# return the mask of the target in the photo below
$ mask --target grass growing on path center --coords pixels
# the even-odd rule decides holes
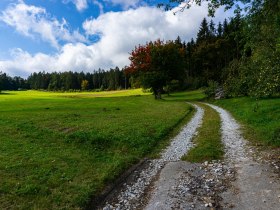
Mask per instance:
[[[213,160],[217,160],[222,158],[224,153],[223,150],[223,145],[221,141],[221,134],[220,127],[221,123],[220,118],[217,112],[210,107],[201,103],[198,105],[204,108],[205,112],[202,126],[200,127],[198,131],[198,135],[194,138],[194,142],[195,146],[181,159],[186,160],[192,162],[201,162]]]

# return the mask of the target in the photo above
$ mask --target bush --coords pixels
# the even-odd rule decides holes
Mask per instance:
[[[185,84],[184,90],[185,89],[190,89],[195,90],[202,87],[203,86],[205,86],[205,83],[198,77],[187,77],[187,80],[186,78],[184,82]]]
[[[218,82],[211,80],[208,81],[208,86],[205,90],[204,92],[208,98],[214,97],[217,89],[218,89],[219,84],[218,83]]]
[[[164,86],[163,90],[167,93],[169,94],[170,92],[177,91],[181,90],[181,85],[179,80],[172,80],[172,81],[165,86]]]
[[[233,60],[225,70],[226,72],[226,79],[224,84],[224,88],[226,92],[227,96],[235,97],[238,96],[245,96],[247,95],[259,98],[272,96],[279,94],[280,90],[280,53],[276,52],[272,52],[271,50],[265,48],[261,48],[256,50],[253,56],[249,58],[243,58],[240,60]]]
[[[225,70],[227,75],[226,80],[223,86],[226,94],[229,97],[234,97],[248,95],[249,87],[250,83],[251,83],[256,80],[252,77],[251,70],[251,69],[245,60],[241,61],[235,60],[233,60]]]
[[[267,97],[272,96],[278,93],[279,93],[280,89],[280,55],[276,53],[266,53],[264,56],[264,54],[257,56],[255,56],[254,62],[252,62],[254,66],[257,70],[256,77],[256,84],[252,86],[251,90],[250,95],[257,97]]]

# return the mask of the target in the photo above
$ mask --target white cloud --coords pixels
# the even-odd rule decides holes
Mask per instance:
[[[93,4],[94,4],[99,7],[100,14],[103,14],[104,12],[104,8],[103,4],[96,0],[93,0]]]
[[[181,13],[177,13],[177,15],[173,15],[173,11],[164,12],[157,8],[146,7],[142,7],[121,12],[112,12],[104,14],[95,19],[89,19],[84,22],[83,27],[88,35],[94,35],[98,34],[101,36],[101,40],[94,46],[99,49],[99,54],[103,57],[111,61],[107,63],[112,63],[121,67],[128,64],[128,54],[133,49],[135,45],[144,44],[149,41],[157,40],[159,38],[163,40],[169,40],[176,39],[178,35],[184,40],[189,40],[196,36],[203,17],[207,16],[207,6],[205,3],[202,7],[194,6],[191,9]],[[230,14],[223,13],[223,8],[217,12],[216,21],[221,20],[221,21]]]
[[[25,76],[35,71],[64,71],[68,70],[77,71],[92,71],[99,68],[108,69],[117,66],[121,68],[129,64],[129,54],[134,47],[139,44],[145,44],[146,42],[155,40],[159,38],[165,40],[176,39],[178,35],[184,40],[189,40],[196,36],[200,24],[202,20],[207,14],[207,4],[200,7],[196,6],[182,13],[178,13],[174,16],[172,11],[164,12],[156,8],[142,7],[121,12],[111,12],[103,14],[95,19],[89,19],[84,22],[83,26],[88,36],[94,36],[99,35],[101,40],[88,46],[86,44],[78,43],[68,44],[64,45],[58,53],[54,55],[48,55],[40,53],[33,55],[21,50],[14,55],[12,60],[4,61],[0,61],[0,67],[11,75],[21,75]],[[221,9],[217,12],[215,20],[221,21],[230,15]]]
[[[67,4],[71,2],[72,3],[75,5],[77,10],[81,12],[82,11],[86,9],[87,9],[89,4],[92,3],[98,6],[100,10],[100,13],[103,13],[103,7],[104,7],[102,3],[106,3],[110,6],[114,6],[119,5],[126,10],[126,9],[131,8],[135,8],[138,6],[145,4],[146,3],[142,0],[102,0],[104,1],[98,0],[62,0],[63,3]]]
[[[88,7],[87,2],[87,0],[75,0],[73,1],[76,6],[77,10],[81,11],[87,8]]]
[[[138,6],[143,1],[139,0],[106,0],[104,1],[112,4],[115,5],[120,5],[125,9],[127,9],[131,7],[134,8]]]
[[[141,0],[101,0],[103,1],[99,0],[63,0],[61,1],[65,4],[71,3],[75,4],[76,7],[78,11],[82,12],[83,10],[87,9],[89,4],[92,3],[98,6],[100,10],[100,13],[103,13],[103,7],[104,7],[102,3],[106,3],[110,6],[114,6],[119,5],[125,10],[129,8],[135,8],[141,5],[145,4],[145,2]]]
[[[33,55],[21,49],[16,49],[11,52],[13,59],[6,61],[0,61],[0,67],[11,76],[20,75],[26,77],[34,72],[42,71],[46,71],[50,72],[55,71],[66,71],[70,70],[81,71],[86,71],[93,70],[96,63],[102,65],[102,60],[98,56],[98,52],[91,46],[87,46],[81,43],[74,44],[68,44],[64,45],[58,53],[53,55],[49,55],[40,53]]]
[[[87,8],[88,8],[88,5],[87,0],[63,0],[62,2],[66,4],[70,2],[73,2],[71,3],[75,4],[76,8],[78,11],[82,11]]]
[[[54,48],[59,48],[59,41],[76,42],[86,42],[86,38],[80,34],[78,30],[74,30],[72,33],[68,28],[68,22],[63,18],[61,22],[55,18],[50,17],[44,8],[25,4],[22,0],[17,4],[12,4],[5,10],[1,13],[0,17],[0,21],[4,22],[8,25],[15,28],[17,32],[25,36],[29,37],[34,38],[39,35],[41,39],[45,41],[50,43]]]

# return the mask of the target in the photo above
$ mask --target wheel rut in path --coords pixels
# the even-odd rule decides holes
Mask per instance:
[[[122,189],[117,195],[114,200],[108,201],[103,210],[117,209],[115,210],[128,209],[163,210],[176,209],[227,209],[250,210],[276,210],[280,209],[280,189],[279,178],[277,174],[273,173],[269,165],[257,162],[253,159],[254,148],[248,145],[247,141],[243,138],[240,130],[240,126],[228,112],[221,108],[210,104],[205,104],[216,110],[219,114],[221,118],[221,127],[222,139],[225,149],[225,161],[218,161],[206,162],[202,164],[193,164],[179,160],[189,149],[192,145],[191,140],[202,123],[202,119],[204,113],[203,109],[194,104],[197,112],[190,122],[183,129],[179,135],[175,137],[169,147],[163,151],[160,159],[150,160],[148,165],[143,169],[133,175],[134,178],[131,183],[125,183]]]
[[[249,146],[241,135],[240,126],[230,114],[222,108],[209,104],[207,104],[218,112],[221,118],[222,123],[221,128],[222,134],[222,138],[225,148],[225,157],[228,164],[236,170],[236,180],[232,182],[232,186],[222,195],[223,199],[223,203],[222,205],[225,209],[230,207],[233,209],[256,210],[276,210],[280,209],[280,183],[276,174],[272,172],[270,167],[254,160],[252,155],[254,152],[254,148]]]
[[[202,164],[198,163],[195,164],[184,161],[168,162],[160,173],[159,178],[155,183],[149,200],[144,209],[147,210],[169,210],[173,209],[180,210],[195,209],[199,210],[212,208],[217,209],[220,207],[221,198],[220,193],[224,191],[227,187],[227,183],[234,177],[234,173],[226,164],[221,161],[206,162]],[[207,113],[204,117],[208,117]]]
[[[106,210],[117,209],[115,210],[141,209],[146,202],[145,193],[157,176],[163,167],[168,163],[176,161],[179,161],[182,156],[186,154],[189,149],[191,148],[192,144],[191,140],[196,133],[198,128],[201,126],[204,113],[203,109],[196,105],[192,104],[195,108],[196,112],[192,119],[189,122],[173,140],[172,140],[170,145],[161,153],[161,157],[159,159],[149,160],[147,165],[142,170],[136,171],[131,175],[133,180],[127,183],[124,183],[120,190],[114,193],[115,196],[111,199],[107,200],[106,204],[100,209]]]

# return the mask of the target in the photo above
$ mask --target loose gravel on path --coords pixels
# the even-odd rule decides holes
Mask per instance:
[[[227,185],[234,176],[234,173],[225,163],[220,161],[206,162],[202,164],[194,164],[183,161],[179,161],[175,162],[169,162],[163,169],[160,174],[160,177],[154,188],[152,197],[145,208],[145,210],[186,210],[192,209],[201,210],[212,208],[219,210],[221,198],[219,194],[227,189]]]
[[[254,160],[253,156],[255,149],[249,146],[242,136],[241,133],[239,124],[235,120],[228,112],[221,108],[213,105],[207,104],[219,113],[222,121],[222,139],[225,146],[226,161],[228,162],[231,167],[235,168],[236,172],[236,181],[233,182],[231,188],[227,192],[223,193],[223,208],[233,207],[233,209],[260,210],[276,210],[280,209],[280,183],[277,175],[272,171],[270,167]]]
[[[272,169],[269,165],[259,161],[260,157],[256,157],[254,147],[248,145],[248,142],[243,138],[240,130],[240,126],[228,112],[221,108],[210,104],[205,104],[216,110],[219,114],[221,118],[221,127],[222,139],[225,149],[225,159],[222,161],[215,161],[193,164],[179,160],[189,149],[192,145],[191,140],[202,123],[204,111],[198,105],[193,105],[197,110],[196,114],[179,135],[175,137],[169,147],[163,151],[160,159],[153,160],[149,160],[147,165],[142,170],[134,172],[132,181],[124,184],[121,191],[115,199],[108,201],[103,210],[115,209],[119,210],[124,209],[143,209],[147,210],[192,209],[229,209],[252,210],[278,210],[280,205],[280,184],[279,177]]]
[[[225,161],[216,161],[206,162],[202,164],[193,164],[181,161],[177,162],[171,162],[165,165],[154,188],[152,196],[144,210],[196,209],[200,210],[205,209],[220,209],[259,210],[278,210],[280,205],[280,200],[279,181],[268,165],[264,165],[253,160],[254,148],[248,146],[241,134],[239,125],[228,112],[214,105],[207,104],[217,111],[220,115],[222,123],[221,127],[222,139],[225,149]]]
[[[124,184],[121,191],[117,197],[112,201],[108,201],[103,209],[104,210],[109,210],[114,209],[118,210],[125,209],[125,210],[132,209],[138,209],[142,206],[145,201],[143,197],[146,189],[148,188],[152,181],[160,171],[165,165],[167,163],[171,161],[178,161],[189,149],[192,145],[191,140],[196,133],[197,129],[201,126],[204,113],[204,110],[196,105],[192,105],[196,108],[196,113],[192,119],[172,141],[169,147],[166,148],[162,153],[160,159],[150,160],[149,165],[140,172],[136,171],[133,176],[135,180],[130,184]]]

